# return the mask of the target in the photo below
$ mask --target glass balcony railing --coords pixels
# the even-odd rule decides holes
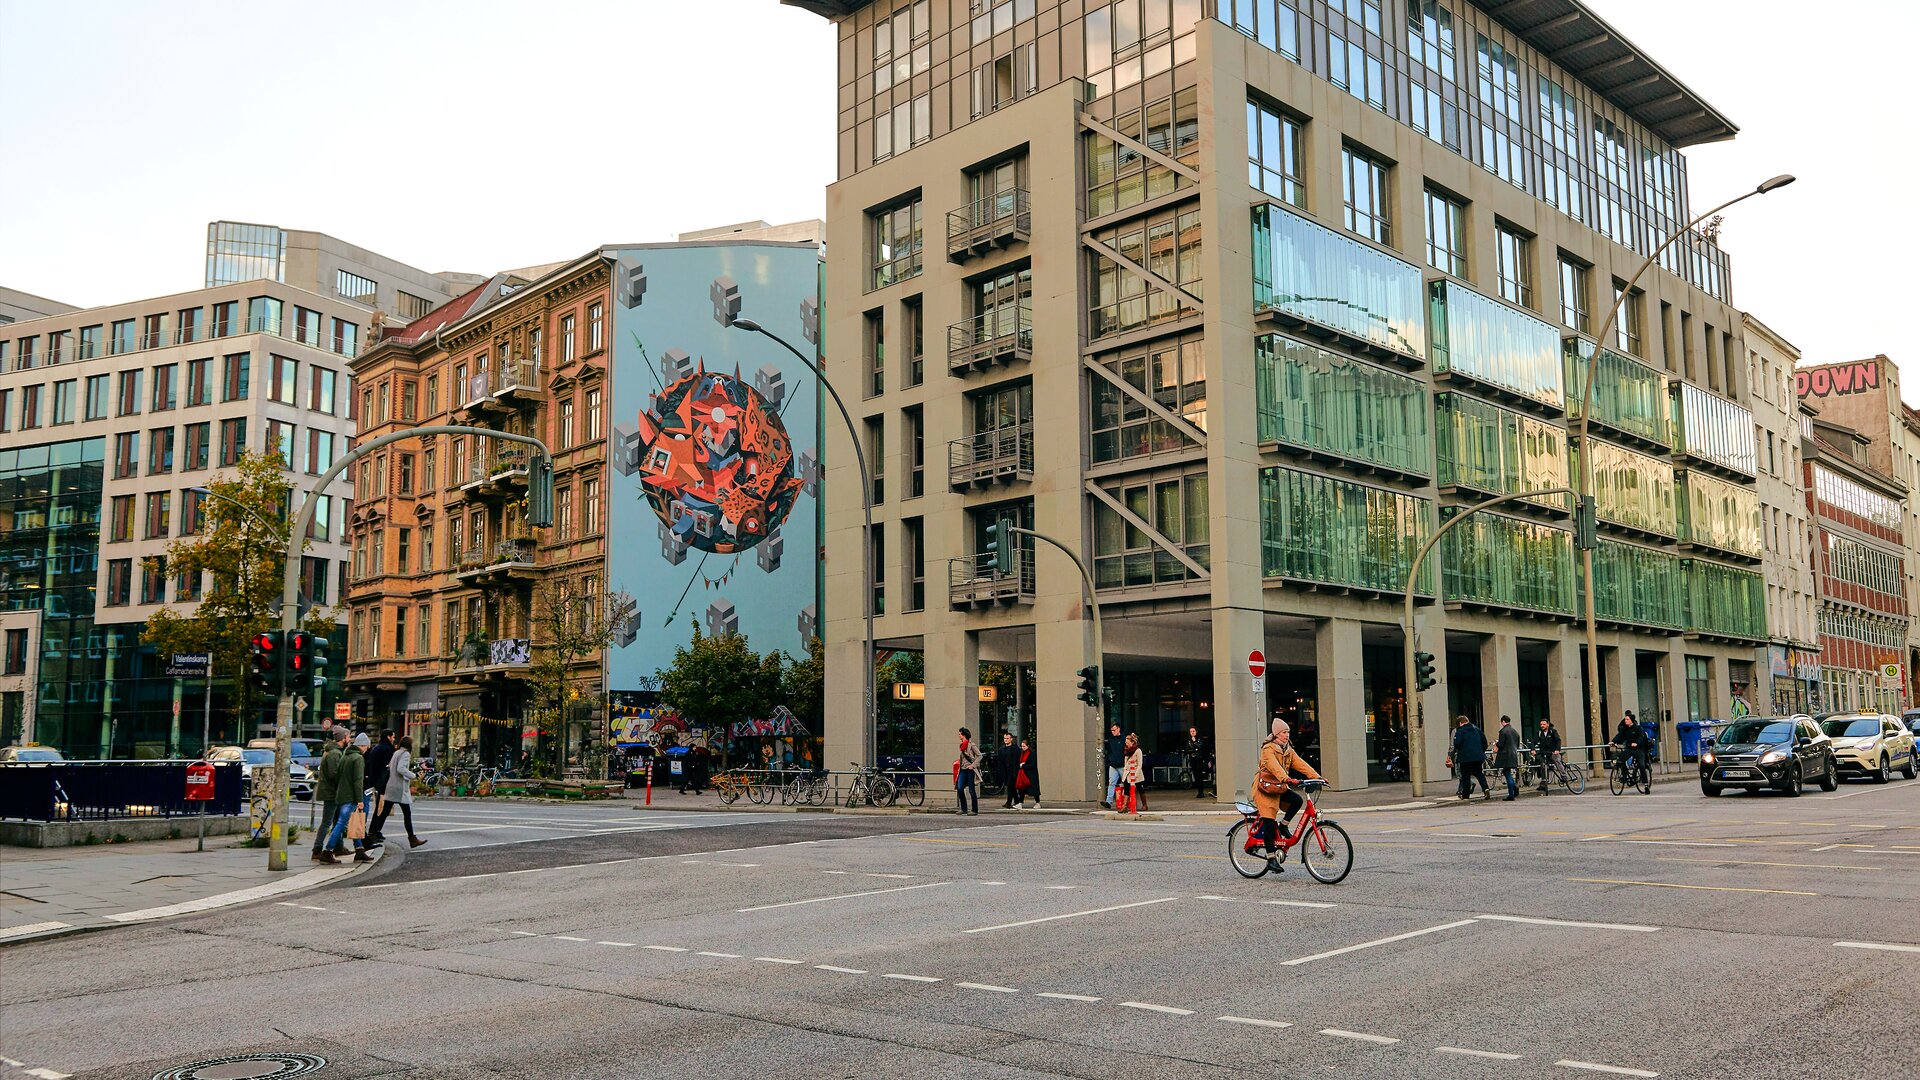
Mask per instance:
[[[1693,632],[1719,636],[1759,640],[1767,637],[1764,582],[1759,572],[1697,560],[1682,560],[1687,586],[1686,629]]]
[[[1598,519],[1621,526],[1667,537],[1678,537],[1677,481],[1670,463],[1603,441],[1588,439],[1593,455],[1593,491]]]
[[[1680,559],[1671,553],[1602,538],[1594,552],[1595,608],[1597,617],[1608,621],[1672,629],[1681,629],[1685,616],[1685,598]]]
[[[1498,495],[1570,486],[1566,434],[1558,425],[1450,391],[1434,395],[1439,485]],[[1571,510],[1571,496],[1562,493],[1528,500],[1539,505]]]
[[[1601,349],[1594,379],[1592,422],[1664,448],[1668,445],[1668,380],[1665,373],[1609,349]],[[1580,338],[1568,338],[1563,349],[1568,421],[1579,416],[1588,364],[1595,350],[1592,343]]]
[[[1434,372],[1456,374],[1497,390],[1502,390],[1556,409],[1564,408],[1566,398],[1559,331],[1550,325],[1450,280],[1435,280],[1428,285],[1429,359]]]
[[[1572,533],[1549,525],[1491,513],[1479,513],[1449,531],[1440,541],[1445,599],[1572,615],[1576,598]]]
[[[1758,559],[1765,553],[1758,495],[1755,491],[1696,471],[1691,471],[1678,477],[1681,538],[1684,542]]]
[[[1752,413],[1744,407],[1687,382],[1673,383],[1670,395],[1670,446],[1673,452],[1748,477],[1757,474],[1757,457]]]
[[[1422,307],[1421,273],[1419,267],[1269,203],[1252,210],[1253,278],[1255,313],[1271,312],[1284,319],[1298,320],[1366,346],[1377,347],[1416,363],[1426,356],[1426,322]]]
[[[1259,441],[1283,443],[1422,476],[1431,476],[1433,458],[1425,387],[1418,380],[1281,335],[1263,335],[1254,342]]]
[[[1403,593],[1413,556],[1434,528],[1431,503],[1414,496],[1283,467],[1263,468],[1260,479],[1263,573],[1268,578],[1294,579],[1392,593]],[[1416,585],[1417,592],[1432,594],[1432,560],[1428,560]]]

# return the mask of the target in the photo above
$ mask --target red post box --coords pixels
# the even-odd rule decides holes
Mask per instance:
[[[190,801],[212,801],[215,796],[215,771],[212,765],[202,759],[189,766],[186,773],[185,800]]]

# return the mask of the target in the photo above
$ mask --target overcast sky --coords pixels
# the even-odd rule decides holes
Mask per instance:
[[[87,306],[200,287],[206,221],[223,218],[318,230],[430,270],[486,271],[571,258],[601,243],[665,240],[675,233],[749,218],[784,221],[821,215],[833,168],[833,33],[827,21],[770,0],[548,0],[390,0],[383,2],[0,0],[0,148],[0,284]],[[1784,0],[1589,0],[1594,9],[1742,127],[1737,140],[1688,150],[1693,201],[1699,208],[1779,172],[1797,173],[1797,185],[1734,209],[1721,238],[1733,256],[1735,300],[1803,349],[1808,363],[1887,353],[1916,374],[1904,382],[1909,401],[1920,401],[1920,352],[1902,339],[1920,233],[1912,198],[1919,133],[1910,88],[1920,6],[1897,0],[1842,0],[1823,12]]]

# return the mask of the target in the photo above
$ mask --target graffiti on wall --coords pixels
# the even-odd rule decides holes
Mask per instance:
[[[1874,360],[1800,370],[1795,373],[1797,395],[1802,397],[1811,396],[1821,398],[1857,394],[1880,388],[1880,362]]]

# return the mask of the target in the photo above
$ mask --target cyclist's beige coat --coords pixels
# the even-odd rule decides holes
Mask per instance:
[[[1279,786],[1270,791],[1266,789],[1269,784],[1284,785],[1291,776],[1296,775],[1309,779],[1319,779],[1320,775],[1290,746],[1283,749],[1279,743],[1270,738],[1261,747],[1259,766],[1253,786],[1252,800],[1262,818],[1277,818],[1279,811]]]

